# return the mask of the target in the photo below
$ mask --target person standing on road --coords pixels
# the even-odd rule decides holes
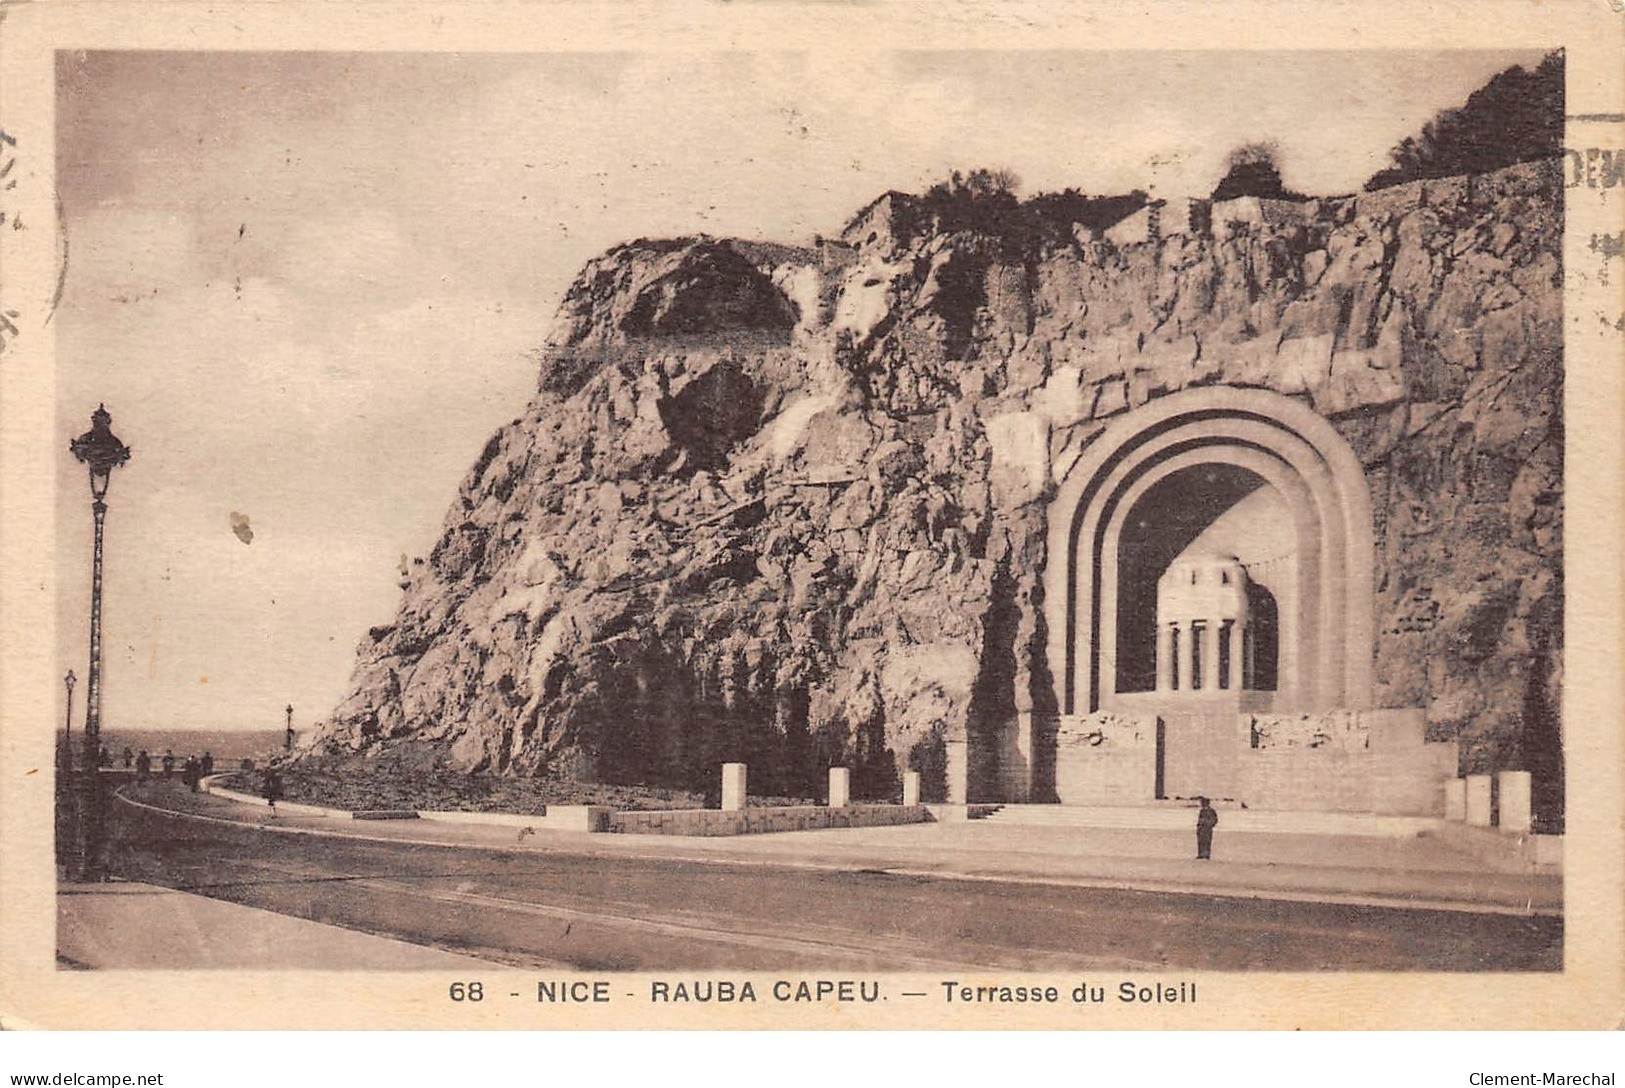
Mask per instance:
[[[210,751],[206,750],[200,762],[200,772],[202,776],[207,776],[213,773],[214,767],[214,760]]]
[[[133,753],[131,747],[125,746],[122,752],[122,759],[124,770],[131,770],[133,759]]]
[[[1198,798],[1200,805],[1197,816],[1196,828],[1197,846],[1197,860],[1210,860],[1213,831],[1219,821],[1218,814],[1211,804],[1209,798],[1204,796]]]
[[[197,792],[201,777],[199,760],[194,756],[188,753],[183,766],[183,780],[192,792]]]
[[[149,777],[151,769],[151,759],[146,750],[141,750],[136,760],[136,767],[138,779],[144,780]]]
[[[171,749],[166,749],[165,755],[163,756],[161,761],[163,776],[166,780],[172,778],[175,762],[175,758]]]
[[[266,769],[263,785],[263,793],[267,801],[272,816],[277,817],[276,805],[283,795],[283,784],[278,770],[273,766]]]

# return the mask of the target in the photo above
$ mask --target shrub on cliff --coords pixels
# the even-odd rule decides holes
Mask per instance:
[[[1288,189],[1284,186],[1276,161],[1279,155],[1277,147],[1271,142],[1256,142],[1239,146],[1231,152],[1227,161],[1227,172],[1219,182],[1210,196],[1213,201],[1221,201],[1248,196],[1264,199],[1302,201],[1308,199],[1305,195]]]
[[[1090,196],[1073,188],[1064,191],[1040,194],[1023,203],[1023,209],[1045,237],[1063,238],[1071,236],[1074,226],[1081,226],[1101,232],[1139,210],[1150,200],[1146,191],[1137,189],[1127,194],[1108,196]]]

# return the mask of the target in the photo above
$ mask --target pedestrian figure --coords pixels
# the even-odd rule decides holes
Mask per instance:
[[[139,780],[144,780],[149,777],[151,768],[151,758],[146,750],[141,750],[136,760],[136,768]]]
[[[130,770],[133,762],[133,753],[131,747],[125,746],[122,752],[122,759],[124,770]]]
[[[276,807],[277,801],[283,797],[283,785],[278,771],[274,766],[266,769],[263,785],[263,792],[273,817],[277,816]]]
[[[213,773],[214,765],[214,761],[211,753],[206,750],[200,762],[200,771],[202,776],[207,776]]]
[[[1196,828],[1197,844],[1197,860],[1210,860],[1213,831],[1219,820],[1218,812],[1212,807],[1208,797],[1198,797],[1200,806],[1197,816]]]
[[[105,745],[99,745],[97,753],[97,766],[102,767],[111,768],[112,764],[112,758],[110,753]]]
[[[183,780],[192,792],[198,791],[201,776],[200,769],[200,764],[197,758],[188,753],[183,766]]]
[[[171,749],[166,749],[166,752],[161,761],[163,776],[166,780],[172,778],[173,772],[175,765],[175,758]]]

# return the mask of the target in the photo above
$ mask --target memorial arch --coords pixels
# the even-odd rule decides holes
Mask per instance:
[[[1051,508],[1046,598],[1050,665],[1060,717],[1145,708],[1190,719],[1214,696],[1223,693],[1230,713],[1304,714],[1368,709],[1372,701],[1374,548],[1370,494],[1358,458],[1330,424],[1303,404],[1269,391],[1219,386],[1188,390],[1155,400],[1119,418],[1088,449],[1063,482]],[[1192,746],[1216,731],[1187,726]]]

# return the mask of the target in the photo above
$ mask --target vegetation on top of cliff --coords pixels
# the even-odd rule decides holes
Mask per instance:
[[[1556,156],[1561,152],[1564,124],[1564,56],[1561,50],[1549,53],[1532,72],[1518,65],[1503,71],[1470,96],[1463,106],[1435,114],[1417,135],[1407,137],[1390,151],[1391,166],[1373,175],[1363,187],[1369,191],[1414,180],[1493,171],[1512,164]]]
[[[1020,179],[1010,170],[983,168],[954,172],[919,195],[893,194],[893,215],[898,235],[908,238],[922,234],[973,232],[997,238],[1009,254],[1033,252],[1044,245],[1071,242],[1078,227],[1101,231],[1147,205],[1150,197],[1143,189],[1116,195],[1088,195],[1075,188],[1041,193],[1025,200],[1019,198]]]

